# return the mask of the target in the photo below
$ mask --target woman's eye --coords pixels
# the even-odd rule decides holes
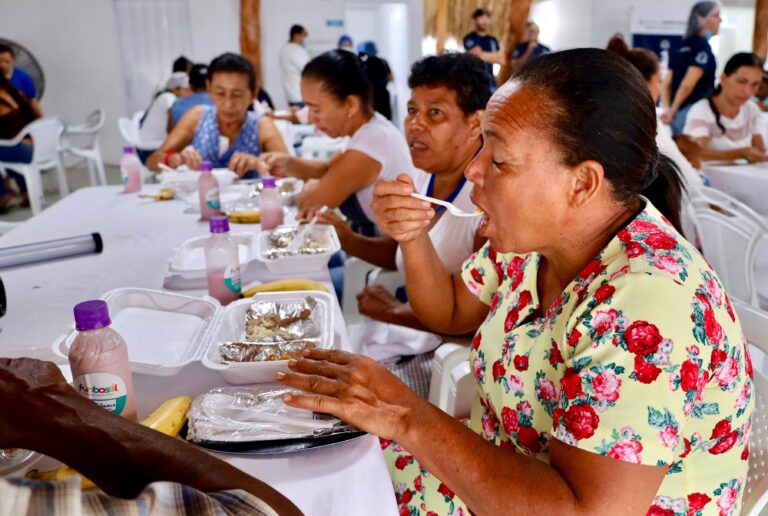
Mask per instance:
[[[437,116],[441,114],[442,113],[441,110],[434,108],[432,109],[430,109],[430,115],[435,116]]]

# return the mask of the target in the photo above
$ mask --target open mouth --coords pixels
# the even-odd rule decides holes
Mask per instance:
[[[424,151],[428,150],[428,146],[422,142],[418,141],[413,141],[409,143],[409,148],[414,151]]]

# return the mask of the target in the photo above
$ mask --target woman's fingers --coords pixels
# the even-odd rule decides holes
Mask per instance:
[[[355,354],[335,349],[325,349],[313,348],[315,349],[304,350],[303,355],[306,359],[321,360],[325,360],[336,364],[345,365],[350,363],[356,356]]]
[[[311,411],[325,413],[340,417],[343,409],[343,404],[337,397],[313,394],[302,394],[290,393],[283,395],[283,401],[286,405]]]
[[[316,374],[305,374],[288,372],[288,373],[281,372],[276,375],[277,383],[311,393],[323,395],[338,396],[343,388],[343,384],[339,381]]]

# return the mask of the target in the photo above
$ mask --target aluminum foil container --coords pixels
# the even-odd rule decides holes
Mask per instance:
[[[298,340],[294,341],[270,343],[246,342],[226,342],[221,344],[221,353],[222,359],[226,362],[260,362],[286,360],[293,358],[301,358],[303,350],[316,348],[317,344],[316,340]]]
[[[314,228],[309,234],[305,236],[305,241],[295,250],[289,249],[289,245],[297,235],[301,227],[279,227],[271,232],[268,239],[269,246],[263,253],[264,257],[269,260],[275,260],[279,258],[300,255],[315,255],[325,253],[331,251],[331,242],[329,236],[324,228]]]

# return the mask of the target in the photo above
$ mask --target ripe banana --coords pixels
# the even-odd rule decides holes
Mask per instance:
[[[186,420],[186,415],[191,403],[191,398],[187,396],[179,396],[165,401],[152,412],[141,424],[146,427],[151,428],[172,437],[178,435]],[[52,470],[41,472],[35,469],[31,470],[26,474],[27,478],[38,480],[64,480],[80,473],[66,465]],[[96,488],[95,484],[85,477],[81,477],[81,486],[82,490]]]
[[[227,215],[231,223],[246,224],[255,224],[260,222],[260,212],[257,208],[256,210],[244,210],[231,212],[227,214]]]
[[[297,291],[313,290],[314,291],[329,291],[326,287],[317,281],[306,279],[293,279],[288,279],[278,280],[254,286],[242,292],[242,297],[246,298],[251,297],[257,293],[268,292]]]

